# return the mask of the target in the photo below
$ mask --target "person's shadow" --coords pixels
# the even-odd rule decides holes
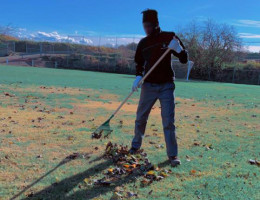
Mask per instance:
[[[66,178],[59,182],[51,185],[44,189],[36,193],[29,197],[24,198],[21,200],[30,200],[34,199],[41,200],[39,199],[50,200],[58,200],[85,199],[89,199],[94,198],[111,191],[114,191],[116,186],[122,186],[123,184],[135,182],[140,175],[134,174],[130,174],[123,177],[115,183],[108,186],[99,186],[99,185],[92,187],[89,189],[82,189],[76,192],[73,192],[73,188],[77,187],[81,183],[83,183],[84,179],[95,175],[101,172],[106,169],[113,164],[113,160],[103,160],[105,161],[95,166],[73,176]],[[164,167],[167,163],[166,161],[157,165],[160,167]],[[24,189],[23,191],[19,193],[11,199],[15,199],[25,191]],[[31,187],[42,179],[42,177],[29,186]],[[100,157],[95,160],[103,159]],[[58,167],[54,168],[55,169]]]

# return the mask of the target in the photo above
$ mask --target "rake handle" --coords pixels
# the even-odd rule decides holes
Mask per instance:
[[[172,49],[168,48],[167,49],[164,53],[156,62],[151,68],[143,77],[139,82],[138,85],[138,88],[147,77],[157,66],[161,61],[171,50]],[[135,91],[131,91],[129,94],[119,106],[114,112],[111,116],[110,119],[116,115],[116,114],[126,102],[131,96],[134,92]]]

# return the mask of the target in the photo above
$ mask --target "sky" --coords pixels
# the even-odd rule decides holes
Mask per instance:
[[[239,34],[239,37],[243,38],[244,45],[249,45],[249,50],[260,52],[260,0],[250,0],[246,1],[238,0],[187,0],[183,1],[171,0],[130,0],[126,1],[122,0],[40,0],[0,0],[1,9],[0,16],[0,26],[4,26],[10,24],[18,28],[20,37],[32,37],[38,39],[42,38],[44,39],[49,38],[55,40],[60,40],[65,39],[69,35],[73,36],[73,40],[77,40],[74,35],[83,36],[87,36],[83,40],[87,43],[91,43],[96,39],[105,37],[118,37],[126,41],[131,41],[144,36],[142,25],[142,18],[141,11],[148,8],[155,9],[159,12],[159,20],[161,28],[166,31],[173,31],[188,24],[190,22],[194,20],[201,22],[207,19],[212,19],[220,23],[226,23],[234,26]]]

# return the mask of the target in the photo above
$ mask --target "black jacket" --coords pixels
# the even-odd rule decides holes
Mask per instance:
[[[135,54],[136,72],[136,76],[143,76],[147,72],[166,50],[166,48],[174,36],[180,41],[180,45],[184,48],[179,54],[173,50],[170,51],[154,70],[145,80],[145,82],[157,83],[174,82],[174,72],[171,67],[171,52],[174,56],[178,57],[180,62],[184,64],[188,62],[188,55],[183,44],[180,39],[176,36],[174,32],[168,32],[162,31],[159,27],[150,35],[140,40],[137,46],[137,49]]]

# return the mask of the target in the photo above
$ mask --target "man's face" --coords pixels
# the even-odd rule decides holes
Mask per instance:
[[[148,35],[149,35],[153,32],[154,26],[152,23],[148,22],[144,22],[143,25],[144,30],[147,36]]]

